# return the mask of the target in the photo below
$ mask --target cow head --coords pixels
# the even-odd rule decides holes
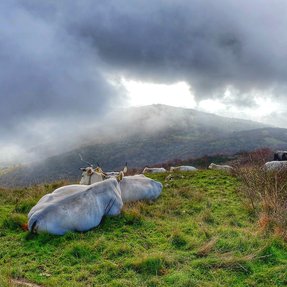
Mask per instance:
[[[91,167],[86,167],[88,168],[81,168],[82,172],[82,176],[80,182],[80,184],[87,185],[89,185],[93,183],[101,181],[105,179],[105,177],[103,173],[100,173],[95,170]]]

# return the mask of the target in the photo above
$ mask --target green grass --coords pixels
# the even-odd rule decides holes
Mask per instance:
[[[287,244],[280,238],[259,231],[256,219],[245,206],[244,199],[240,198],[236,190],[240,183],[233,177],[217,171],[199,171],[194,173],[177,173],[171,181],[165,182],[166,174],[151,176],[165,184],[162,195],[154,202],[139,202],[126,206],[120,216],[105,218],[100,226],[85,233],[69,233],[63,236],[55,236],[47,234],[32,235],[22,230],[21,226],[25,221],[28,210],[44,194],[63,184],[46,185],[20,190],[0,190],[0,286],[12,286],[10,279],[19,279],[45,286],[176,286],[180,287],[189,286],[287,286]]]

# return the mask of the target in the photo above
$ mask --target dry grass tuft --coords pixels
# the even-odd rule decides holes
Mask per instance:
[[[213,238],[207,242],[205,243],[197,250],[196,255],[199,257],[204,257],[208,256],[211,251],[212,251],[216,244],[218,240],[218,239],[219,238],[215,237]]]

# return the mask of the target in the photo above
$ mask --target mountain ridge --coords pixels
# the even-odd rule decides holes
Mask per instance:
[[[99,162],[104,170],[120,170],[127,161],[130,167],[139,168],[149,165],[154,165],[176,159],[198,158],[207,155],[224,154],[231,155],[240,151],[249,151],[259,148],[267,147],[272,149],[283,148],[287,146],[287,129],[269,127],[263,124],[245,120],[226,118],[207,113],[202,113],[196,110],[176,108],[162,105],[155,105],[151,106],[136,108],[114,116],[107,127],[91,132],[92,136],[80,146],[72,150],[64,152],[28,166],[24,166],[0,176],[0,186],[19,185],[28,185],[62,179],[78,181],[80,177],[79,167],[83,165],[79,157],[80,152],[84,159],[93,163]],[[114,137],[108,137],[112,132]]]

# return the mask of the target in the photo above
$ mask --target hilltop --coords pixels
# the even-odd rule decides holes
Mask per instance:
[[[54,236],[46,234],[32,235],[22,230],[21,225],[27,221],[27,213],[41,196],[64,184],[63,182],[15,190],[0,190],[0,203],[2,207],[0,211],[0,286],[12,286],[11,279],[36,283],[42,286],[118,286],[137,286],[141,287],[162,286],[182,287],[187,286],[245,286],[286,286],[287,244],[281,239],[260,229],[256,217],[246,204],[245,200],[236,190],[241,184],[236,178],[217,171],[201,171],[193,173],[177,173],[171,181],[165,182],[166,174],[152,176],[164,184],[163,194],[154,202],[139,202],[125,206],[121,216],[105,218],[101,225],[86,233],[69,233],[64,236]]]

